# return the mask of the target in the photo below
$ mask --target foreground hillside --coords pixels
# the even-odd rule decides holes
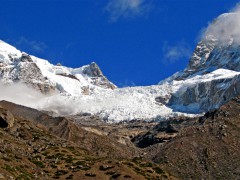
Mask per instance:
[[[49,116],[48,114],[4,101],[0,102],[0,127],[0,178],[11,179],[190,179],[236,179],[240,178],[240,154],[239,150],[240,146],[240,98],[235,98],[219,109],[205,114],[205,116],[198,118],[191,118],[179,117],[153,124],[138,122],[132,122],[132,124],[106,124],[100,119],[96,117],[83,115],[76,117],[57,118]],[[73,122],[77,117],[78,123]]]
[[[0,103],[2,107],[0,109],[0,179],[167,179],[171,177],[161,169],[159,165],[154,163],[137,157],[137,153],[134,153],[134,149],[123,145],[105,136],[98,135],[89,131],[85,131],[79,126],[74,125],[70,120],[63,118],[54,118],[42,112],[20,106],[5,101]],[[132,153],[129,152],[131,148]]]
[[[138,145],[146,145],[146,142],[154,144],[147,156],[160,165],[165,170],[172,173],[175,176],[181,179],[240,179],[240,115],[240,99],[239,97],[232,100],[217,110],[207,113],[202,118],[174,118],[168,122],[162,122],[147,133],[138,137]],[[163,145],[156,144],[154,143],[159,143]]]

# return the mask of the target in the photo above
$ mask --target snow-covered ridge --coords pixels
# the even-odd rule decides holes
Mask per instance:
[[[21,81],[29,85],[30,83],[35,88],[40,88],[41,91],[45,93],[54,92],[59,92],[63,94],[74,96],[78,96],[82,94],[91,94],[93,91],[103,89],[113,89],[117,87],[114,84],[107,80],[107,79],[102,73],[97,64],[93,62],[89,65],[84,66],[79,68],[70,68],[60,65],[52,65],[49,61],[32,56],[18,50],[12,46],[0,40],[0,76],[3,82],[7,83],[11,83]]]
[[[43,92],[47,92],[47,96],[43,97],[38,101],[35,100],[35,104],[30,104],[35,108],[55,111],[56,112],[63,115],[72,114],[76,114],[86,112],[99,115],[110,122],[117,122],[125,120],[141,119],[146,120],[153,120],[166,118],[170,116],[181,115],[182,113],[173,112],[172,109],[156,101],[155,98],[159,96],[168,96],[172,89],[167,84],[163,86],[136,87],[130,88],[121,88],[119,89],[106,79],[95,63],[75,69],[66,67],[59,65],[53,65],[47,61],[33,56],[28,55],[17,50],[11,46],[1,41],[3,47],[0,54],[4,54],[6,58],[0,64],[0,76],[3,83],[14,84],[18,82],[22,82],[33,87],[38,90],[39,88]],[[12,54],[18,54],[13,61]],[[29,105],[29,100],[27,104],[22,103],[20,104]]]
[[[231,22],[231,27],[238,27],[238,21],[232,18],[239,15],[224,15],[220,16],[218,22],[211,25],[203,38],[196,48],[190,60],[189,64],[185,70],[177,73],[163,81],[158,85],[139,87],[116,88],[102,73],[98,66],[94,63],[78,68],[74,69],[58,65],[52,65],[48,61],[22,53],[4,42],[0,42],[0,77],[2,82],[15,84],[15,82],[22,82],[39,90],[47,95],[38,100],[33,103],[24,104],[24,102],[16,102],[25,105],[29,105],[35,108],[54,111],[61,115],[88,113],[99,115],[105,120],[109,122],[115,122],[135,120],[160,120],[168,118],[172,116],[197,116],[207,111],[217,108],[232,98],[240,93],[240,41],[238,41],[238,34],[229,29],[223,24],[226,22]],[[224,36],[224,41],[218,37],[218,31],[214,30],[218,27],[224,28],[225,32],[231,32]]]
[[[101,74],[100,76],[96,75],[97,76],[90,76],[84,72],[86,71],[84,70],[88,69],[93,66],[98,66],[94,63],[78,68],[70,68],[62,66],[61,65],[55,66],[49,63],[48,61],[37,58],[32,56],[33,62],[35,62],[40,69],[42,73],[43,76],[48,78],[48,80],[58,86],[58,90],[62,93],[65,93],[72,96],[79,96],[83,94],[88,95],[96,91],[107,88],[112,89],[116,88],[116,86],[107,80],[106,77]]]

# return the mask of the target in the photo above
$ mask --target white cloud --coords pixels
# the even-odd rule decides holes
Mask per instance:
[[[113,22],[119,19],[120,18],[126,18],[140,16],[148,12],[151,7],[150,3],[150,0],[109,0],[109,1],[106,7],[105,6],[106,11],[110,13],[110,20]]]
[[[21,83],[7,84],[9,85],[4,84],[1,82],[0,81],[0,85],[1,93],[0,100],[4,100],[12,102],[18,104],[36,108],[36,104],[45,96],[35,90],[31,88],[26,86],[25,84]]]
[[[184,42],[180,42],[175,45],[170,45],[167,43],[164,44],[163,48],[164,58],[164,62],[171,63],[173,63],[181,59],[182,58],[190,58],[191,54],[192,54],[192,50],[190,46],[186,43]]]
[[[15,83],[6,84],[0,81],[0,91],[1,89],[0,101],[4,100],[28,107],[29,107],[40,110],[52,111],[57,113],[60,115],[65,115],[75,113],[77,113],[80,109],[77,103],[81,104],[79,101],[75,102],[59,95],[58,94],[54,95],[44,95],[35,89],[32,88],[21,82]]]
[[[66,96],[62,96],[61,94],[44,95],[35,89],[32,88],[23,83],[15,83],[5,84],[0,81],[0,88],[1,92],[0,97],[0,101],[5,100],[17,104],[29,107],[40,110],[51,111],[61,116],[81,113],[82,112],[92,112],[96,114],[102,111],[102,109],[110,109],[119,103],[124,107],[128,107],[127,106],[130,102],[125,100],[129,98],[129,95],[120,93],[111,95],[111,94],[106,95],[103,100],[101,96],[97,95],[92,97],[80,98]]]
[[[21,38],[18,38],[16,42],[15,41],[16,46],[23,46],[23,48],[25,48],[31,51],[36,52],[43,52],[47,47],[47,45],[43,42],[39,42],[31,40],[28,39],[24,37],[19,37]]]
[[[204,34],[204,38],[212,37],[213,36],[219,40],[219,42],[226,43],[230,41],[232,39],[234,39],[235,42],[239,44],[240,42],[240,4],[237,4],[235,8],[229,13],[228,13],[221,15],[217,18],[207,27],[205,32]]]

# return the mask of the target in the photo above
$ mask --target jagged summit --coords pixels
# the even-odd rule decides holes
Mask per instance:
[[[199,75],[210,73],[218,69],[227,69],[235,71],[240,71],[240,52],[239,54],[240,46],[240,13],[236,12],[231,13],[225,13],[221,15],[212,22],[206,30],[202,37],[201,41],[200,41],[195,49],[187,67],[183,72],[179,72],[166,80],[170,81],[174,80],[180,80]]]
[[[206,30],[201,40],[198,44],[191,58],[187,67],[184,71],[175,74],[169,78],[159,83],[162,84],[166,83],[183,84],[180,88],[172,94],[168,104],[173,107],[178,111],[191,112],[205,112],[209,110],[217,108],[226,102],[240,93],[239,85],[240,59],[240,13],[228,13],[219,16]]]

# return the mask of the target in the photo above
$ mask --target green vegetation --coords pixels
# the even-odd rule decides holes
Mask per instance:
[[[2,167],[2,168],[9,172],[14,172],[15,170],[16,169],[6,164]]]
[[[37,166],[41,168],[44,168],[46,166],[40,161],[34,161],[33,159],[32,163],[33,163]]]
[[[164,172],[161,168],[157,167],[155,167],[153,168],[156,173],[159,174],[164,174]]]

